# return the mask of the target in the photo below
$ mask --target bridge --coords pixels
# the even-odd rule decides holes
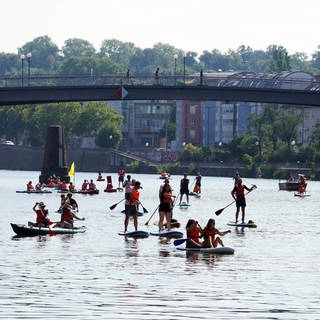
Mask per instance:
[[[101,76],[88,75],[80,76],[53,76],[43,75],[31,76],[26,79],[19,77],[0,77],[0,105],[4,106],[15,105],[78,101],[82,102],[91,101],[134,100],[186,100],[203,101],[252,102],[314,106],[320,106],[320,81],[308,74],[301,72],[270,74],[241,73],[228,73],[202,74],[177,76],[173,75],[156,77],[149,75],[145,76],[125,77],[117,75]]]

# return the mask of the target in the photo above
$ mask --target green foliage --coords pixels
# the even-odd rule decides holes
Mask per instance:
[[[126,167],[127,171],[132,172],[139,172],[141,166],[141,162],[139,161],[134,161],[128,164],[126,164]]]

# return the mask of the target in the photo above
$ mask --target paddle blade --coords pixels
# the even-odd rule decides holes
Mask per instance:
[[[189,239],[185,238],[183,239],[177,239],[173,241],[175,242],[173,242],[175,246],[177,246],[182,244]]]
[[[111,210],[112,210],[118,205],[116,204],[113,205],[109,207],[110,209]]]
[[[148,210],[147,209],[143,207],[143,211],[144,213],[148,213]]]
[[[224,209],[225,208],[221,209],[220,209],[215,212],[215,213],[217,216],[221,214]]]

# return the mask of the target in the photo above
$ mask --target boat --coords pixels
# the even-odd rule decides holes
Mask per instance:
[[[192,248],[178,247],[175,249],[182,251],[199,253],[203,253],[218,254],[234,254],[235,250],[233,248],[229,247],[225,247],[207,248]]]
[[[248,221],[247,223],[238,223],[231,221],[230,222],[226,224],[229,226],[240,227],[244,228],[243,227],[253,228],[257,228],[257,224],[252,221]]]
[[[152,232],[150,232],[150,235],[155,236],[161,237],[174,238],[181,238],[183,237],[183,233],[179,231],[173,230],[169,230],[171,231]]]
[[[21,193],[36,194],[47,194],[52,193],[52,191],[46,190],[23,190],[19,191],[19,190],[15,192],[17,193]]]
[[[166,172],[162,172],[159,177],[161,179],[169,179],[170,178],[170,174]]]
[[[145,231],[141,230],[135,230],[137,231],[127,232],[123,232],[117,233],[121,236],[137,238],[145,238],[149,237],[149,233]]]
[[[44,235],[48,235],[53,233],[56,234],[69,234],[82,233],[86,231],[86,227],[74,228],[70,229],[64,228],[51,228],[43,227],[43,228],[27,226],[22,224],[15,224],[11,223],[11,226],[14,232],[19,236],[23,237]]]
[[[279,181],[279,190],[294,191],[299,191],[300,188],[304,188],[304,190],[306,189],[307,185],[304,175],[298,174],[299,178],[297,179],[292,179],[292,178],[285,181]]]
[[[86,189],[88,190],[78,190],[78,191],[77,193],[90,195],[99,194],[99,190],[97,189],[92,190]]]

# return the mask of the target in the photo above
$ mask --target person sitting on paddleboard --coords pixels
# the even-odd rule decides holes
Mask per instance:
[[[223,248],[224,246],[224,245],[220,237],[214,237],[217,235],[223,236],[226,234],[232,232],[229,230],[222,232],[215,228],[215,220],[213,219],[209,219],[205,228],[203,229],[202,233],[203,239],[204,237],[203,246],[205,248],[209,248],[214,247],[215,249],[219,243]]]
[[[126,199],[125,214],[124,228],[124,232],[127,232],[128,225],[130,216],[132,216],[134,221],[134,227],[137,232],[138,226],[138,209],[140,193],[139,190],[141,187],[142,189],[141,184],[139,181],[135,181],[133,188],[127,189],[125,195]]]
[[[186,244],[186,248],[200,248],[202,247],[202,243],[200,242],[199,238],[201,235],[200,229],[197,221],[193,219],[189,219],[186,226],[187,239]]]
[[[45,207],[47,206],[42,202],[38,203],[38,202],[34,204],[33,211],[37,214],[36,222],[34,223],[29,221],[28,224],[30,226],[35,227],[39,227],[39,228],[43,227],[47,227],[52,223],[48,217],[48,211]]]
[[[232,197],[233,197],[236,202],[236,206],[235,223],[237,223],[240,210],[241,207],[242,217],[242,223],[244,223],[245,215],[245,211],[246,203],[244,191],[245,190],[249,191],[249,192],[256,188],[256,186],[254,185],[250,188],[249,188],[245,185],[242,184],[242,180],[240,177],[237,181],[237,184],[236,184],[231,192]]]
[[[186,195],[187,202],[189,205],[189,178],[188,180],[187,175],[185,172],[183,180],[182,178],[180,184],[180,201],[179,203],[180,205],[184,194]]]
[[[71,182],[70,181],[69,187],[69,191],[74,192],[75,190],[75,185]]]
[[[81,190],[84,190],[82,191],[87,190],[89,182],[88,184],[88,180],[84,180],[83,184],[82,185]]]
[[[159,213],[159,225],[158,223],[159,228],[159,232],[161,232],[163,228],[163,225],[164,217],[166,217],[166,224],[168,232],[171,228],[172,207],[172,189],[167,178],[165,181],[164,185],[160,187],[159,198],[160,198]]]
[[[60,228],[64,228],[71,229],[75,227],[73,225],[74,219],[81,220],[85,220],[85,218],[80,218],[73,213],[72,211],[72,207],[67,203],[66,202],[62,209],[61,219],[60,222],[56,223],[54,226],[54,228],[58,227]]]
[[[27,191],[31,191],[35,189],[34,188],[32,184],[32,181],[29,181],[27,185]]]
[[[90,190],[96,190],[96,186],[92,179],[91,178],[88,188]]]

